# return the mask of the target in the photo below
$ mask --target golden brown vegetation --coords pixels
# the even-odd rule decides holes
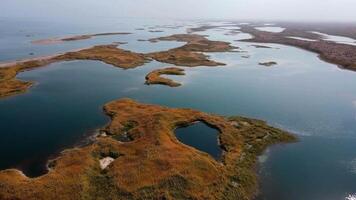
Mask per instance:
[[[180,66],[187,66],[191,67],[200,66],[212,66],[225,65],[225,64],[217,62],[211,60],[205,55],[200,52],[222,52],[231,51],[237,47],[231,46],[229,42],[214,41],[208,40],[205,36],[193,34],[177,34],[170,36],[150,39],[151,42],[166,41],[173,41],[186,42],[187,44],[177,48],[171,49],[167,51],[157,52],[148,54],[148,56],[158,61],[172,64]]]
[[[170,36],[169,36],[150,39],[151,42],[164,41],[173,41],[184,42],[188,43],[182,46],[183,47],[178,47],[177,49],[196,52],[225,52],[234,50],[236,47],[231,46],[229,42],[217,41],[213,41],[206,38],[206,36],[194,34],[175,34]]]
[[[150,85],[151,84],[159,84],[166,85],[172,87],[177,87],[181,85],[182,84],[173,81],[173,80],[166,78],[161,77],[160,75],[166,74],[167,75],[185,75],[184,71],[185,70],[180,68],[174,67],[170,67],[168,68],[158,69],[151,72],[146,76],[146,84]]]
[[[148,54],[148,56],[160,62],[162,62],[172,64],[179,66],[195,67],[200,66],[214,66],[225,65],[225,64],[208,59],[208,56],[204,55],[205,54],[195,52],[178,49],[171,49],[171,50],[153,53]]]
[[[82,50],[81,51],[71,52],[66,53],[57,57],[57,59],[62,60],[97,60],[123,69],[134,68],[142,65],[146,63],[147,59],[145,55],[117,48],[117,45],[102,45],[100,46],[95,46],[91,48]]]
[[[290,142],[295,140],[294,136],[281,130],[269,126],[263,121],[238,117],[226,118],[189,109],[175,109],[154,105],[141,104],[129,99],[123,99],[106,104],[104,108],[105,112],[111,117],[112,121],[102,130],[105,134],[98,138],[96,142],[85,147],[67,150],[57,159],[51,162],[51,170],[48,174],[35,178],[29,178],[16,170],[5,170],[0,172],[0,200],[43,200],[56,199],[67,200],[110,199],[114,200],[155,199],[192,199],[200,200],[218,199],[245,200],[253,198],[257,188],[257,182],[255,173],[256,157],[269,145],[280,142]],[[220,144],[224,152],[222,156],[222,162],[218,162],[209,155],[179,142],[174,135],[175,128],[191,124],[197,121],[202,121],[214,127],[220,131],[219,138]],[[102,170],[98,161],[104,157],[110,157],[115,159],[106,169]],[[115,139],[119,135],[123,134],[131,138],[128,142],[122,142]]]

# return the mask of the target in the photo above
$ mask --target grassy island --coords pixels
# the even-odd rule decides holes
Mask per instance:
[[[260,62],[259,65],[264,65],[262,66],[270,67],[278,64],[279,63],[272,61],[268,61],[270,62]]]
[[[279,129],[268,126],[264,121],[239,117],[224,117],[205,113],[190,109],[176,109],[154,105],[142,104],[130,99],[122,99],[108,103],[104,107],[105,113],[111,117],[111,123],[102,129],[101,134],[94,143],[80,148],[76,148],[64,151],[60,157],[50,163],[51,170],[47,174],[34,178],[29,178],[19,171],[12,169],[0,171],[0,199],[5,200],[15,199],[24,200],[38,200],[59,199],[63,200],[76,199],[88,200],[93,199],[111,199],[122,200],[149,199],[193,199],[200,200],[218,199],[245,200],[252,199],[257,191],[257,182],[255,169],[257,156],[261,154],[270,145],[282,142],[292,142],[296,140],[294,136]],[[173,131],[179,127],[188,125],[197,121],[202,121],[219,130],[219,144],[223,151],[221,162],[217,161],[208,154],[197,150],[178,141]],[[131,139],[123,142],[117,139],[121,134]]]
[[[148,56],[158,61],[172,64],[180,66],[187,66],[191,67],[200,66],[213,66],[226,65],[223,63],[221,63],[210,60],[206,55],[200,52],[227,52],[236,49],[236,47],[231,46],[229,42],[215,41],[208,40],[205,36],[194,34],[176,34],[174,35],[150,39],[149,41],[153,42],[164,41],[171,41],[186,42],[186,44],[180,47],[168,50],[168,51],[157,52],[148,54]]]
[[[170,67],[168,68],[158,69],[151,72],[146,76],[146,84],[150,85],[153,84],[157,84],[166,85],[172,87],[177,87],[181,85],[180,83],[175,82],[170,79],[159,76],[164,74],[167,75],[185,75],[184,71],[185,70],[180,68],[174,67]]]
[[[92,34],[78,35],[65,37],[59,38],[54,38],[35,40],[31,42],[34,44],[46,45],[51,44],[57,44],[59,43],[72,41],[83,40],[89,39],[93,37],[103,36],[120,35],[127,35],[132,33],[124,32],[112,32],[110,33],[102,33]]]

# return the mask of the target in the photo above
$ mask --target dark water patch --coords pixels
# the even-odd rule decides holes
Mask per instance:
[[[222,152],[222,149],[219,147],[218,140],[219,131],[211,126],[203,122],[197,122],[188,126],[182,127],[179,128],[175,130],[176,137],[183,143],[187,145],[191,146],[197,149],[205,152],[209,154],[217,160],[220,160]]]
[[[157,67],[162,67],[163,64],[154,61],[134,70],[124,70],[96,61],[73,61],[56,63],[40,69],[25,72],[18,75],[18,79],[35,81],[37,84],[24,94],[3,99],[0,102],[0,170],[14,168],[21,170],[29,177],[36,177],[48,172],[48,159],[55,159],[63,150],[77,146],[88,144],[98,133],[97,129],[102,127],[110,120],[102,111],[103,105],[113,100],[125,97],[134,97],[146,88],[143,77],[150,71]],[[123,125],[122,132],[128,132],[135,127],[134,121]]]

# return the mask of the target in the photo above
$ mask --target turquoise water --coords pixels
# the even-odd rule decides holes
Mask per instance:
[[[209,54],[212,59],[226,63],[227,66],[186,68],[186,76],[169,76],[174,80],[182,83],[182,87],[174,88],[158,85],[145,86],[144,76],[151,70],[172,65],[156,62],[152,62],[136,69],[124,70],[94,61],[77,61],[57,63],[37,70],[21,73],[18,78],[38,82],[31,90],[24,94],[0,100],[0,169],[15,167],[24,170],[27,175],[36,176],[44,172],[46,160],[62,150],[77,144],[108,122],[108,118],[102,113],[102,106],[109,101],[124,97],[132,98],[145,103],[151,103],[175,107],[187,107],[224,115],[240,115],[262,119],[273,125],[290,131],[300,136],[300,142],[294,144],[280,145],[271,148],[261,158],[259,170],[262,195],[258,198],[271,200],[278,199],[305,200],[322,199],[344,199],[349,194],[356,193],[356,152],[353,147],[356,141],[356,73],[340,69],[336,66],[319,60],[317,55],[300,49],[280,45],[266,44],[274,48],[266,49],[257,49],[249,43],[234,41],[249,36],[245,34],[233,35],[225,35],[223,30],[209,30],[199,34],[208,34],[211,39],[229,41],[245,52],[215,53]],[[28,56],[29,51],[34,51],[37,56],[101,43],[105,40],[109,43],[116,41],[128,42],[123,48],[142,52],[166,49],[181,45],[174,42],[159,43],[137,42],[137,40],[184,31],[184,29],[164,29],[164,33],[150,33],[133,29],[147,26],[145,22],[134,23],[113,23],[120,24],[109,30],[109,23],[95,27],[88,27],[60,25],[43,28],[43,23],[21,22],[27,26],[20,26],[26,32],[42,32],[32,37],[43,38],[76,33],[86,33],[116,31],[133,31],[133,35],[106,37],[47,46],[41,46],[29,44],[30,39],[11,23],[5,24],[10,28],[0,31],[0,61],[19,59]],[[258,62],[275,61],[279,64],[272,67],[258,66]],[[249,58],[242,58],[248,54]]]

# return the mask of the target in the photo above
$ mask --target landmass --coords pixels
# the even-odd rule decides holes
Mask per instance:
[[[79,60],[96,60],[101,61],[108,64],[125,69],[132,68],[145,64],[149,59],[143,54],[136,53],[129,51],[117,48],[117,45],[101,45],[85,49],[59,54],[29,59],[21,61],[17,61],[3,64],[0,65],[0,97],[12,96],[13,95],[25,92],[30,87],[34,84],[32,83],[34,82],[17,80],[16,75],[21,72],[31,70],[48,65],[52,63],[64,61]]]
[[[308,32],[315,31],[325,33],[331,35],[335,35],[347,37],[351,38],[356,39],[356,27],[355,23],[333,23],[329,22],[327,23],[307,22],[301,23],[303,22],[279,22],[278,25],[285,27],[288,29],[292,30],[296,30],[298,32],[303,32],[301,31]]]
[[[180,68],[174,67],[167,67],[169,68],[158,69],[151,72],[146,76],[146,84],[150,85],[153,84],[159,84],[166,85],[172,87],[176,87],[181,86],[181,84],[173,81],[173,80],[159,76],[164,74],[167,75],[185,75],[184,71],[185,70]]]
[[[78,35],[66,37],[59,38],[55,38],[36,40],[32,41],[33,44],[38,44],[45,45],[52,44],[56,44],[64,42],[71,41],[84,40],[89,39],[93,37],[103,36],[118,35],[127,35],[132,33],[126,32],[112,32],[110,33],[100,33],[94,34]]]
[[[208,56],[201,53],[183,50],[181,49],[175,49],[171,50],[153,53],[151,53],[147,55],[157,61],[172,64],[179,66],[195,67],[200,66],[214,66],[225,65],[224,63],[218,62],[211,60],[210,60]]]
[[[245,25],[241,27],[241,31],[250,34],[255,38],[243,40],[249,42],[272,43],[284,44],[301,48],[313,52],[318,53],[320,58],[325,61],[336,64],[343,68],[356,71],[356,46],[349,45],[345,44],[341,44],[329,41],[319,40],[314,41],[300,40],[286,37],[287,35],[292,36],[288,33],[288,29],[280,33],[275,33],[257,30],[251,26]],[[319,36],[309,36],[312,35],[318,35],[313,33],[302,31],[293,30],[294,32],[293,36],[298,37],[302,37],[310,39],[316,39],[321,37]]]
[[[272,48],[272,47],[261,45],[249,45],[254,47],[257,48]]]
[[[182,199],[211,200],[215,199],[248,200],[253,198],[256,194],[258,187],[255,169],[257,157],[270,145],[282,142],[295,142],[295,137],[287,132],[268,126],[264,121],[239,117],[224,117],[205,113],[190,109],[177,109],[154,105],[142,104],[130,99],[122,99],[108,103],[104,107],[105,113],[110,116],[111,122],[101,130],[101,134],[94,143],[85,146],[64,151],[61,156],[54,160],[49,165],[51,169],[47,174],[34,178],[27,177],[20,171],[13,169],[0,171],[0,200],[38,200],[59,199],[63,200],[76,199],[115,199],[119,200],[152,199]],[[221,162],[216,160],[208,154],[186,145],[178,141],[174,134],[176,128],[189,125],[197,121],[201,121],[219,130],[219,144],[223,151]],[[127,142],[118,141],[115,136],[122,134],[128,135],[131,139]]]
[[[164,41],[171,41],[186,42],[186,44],[180,47],[179,47],[175,49],[180,49],[188,51],[201,52],[224,52],[231,51],[235,49],[237,49],[237,47],[231,46],[232,45],[228,42],[218,41],[213,41],[206,38],[207,36],[203,35],[193,34],[175,34],[173,35],[150,39],[149,41],[153,42]]]
[[[200,66],[213,66],[226,65],[223,63],[221,63],[210,60],[208,56],[200,52],[226,52],[231,51],[237,48],[232,46],[228,42],[216,41],[212,41],[201,35],[191,34],[176,34],[174,35],[150,39],[149,41],[153,42],[164,41],[170,41],[187,42],[183,46],[165,51],[157,52],[148,54],[148,56],[155,60],[180,66],[187,66],[191,67]]]
[[[211,29],[218,28],[222,26],[210,25],[202,25],[198,27],[189,28],[187,29],[187,33],[191,34],[189,33],[201,32]]]
[[[261,65],[269,67],[275,65],[277,65],[277,62],[271,61],[269,62],[260,62],[259,65]]]

